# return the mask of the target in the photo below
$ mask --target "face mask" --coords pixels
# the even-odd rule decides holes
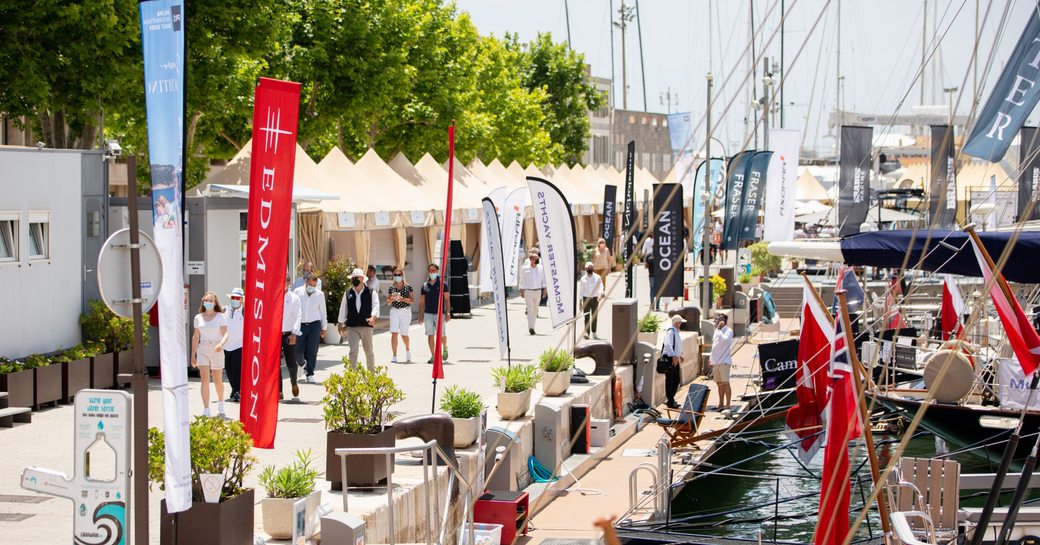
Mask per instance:
[[[206,311],[214,310],[215,304],[212,302],[207,301],[203,303],[203,306]]]
[[[402,276],[394,276],[393,278],[394,282],[402,282],[403,278]]]
[[[590,276],[592,276],[594,272],[594,270],[592,269],[586,269],[586,273]]]
[[[316,286],[311,285],[307,285],[306,288],[306,292],[309,294],[313,294],[316,290],[317,289]]]
[[[430,272],[432,273],[429,273],[429,279],[432,280],[436,280],[438,276],[438,273],[434,272]]]
[[[352,286],[356,287],[360,285],[361,282],[359,278],[355,277],[356,278],[352,278],[351,282]]]
[[[237,300],[231,300],[230,302],[230,306],[235,309],[240,308],[241,305],[241,301]]]

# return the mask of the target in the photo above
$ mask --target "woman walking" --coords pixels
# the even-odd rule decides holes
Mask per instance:
[[[607,283],[607,276],[613,265],[613,257],[611,251],[606,244],[605,239],[599,238],[597,242],[597,246],[594,250],[592,261],[595,273],[600,276],[604,290]]]
[[[227,326],[227,339],[224,349],[224,355],[228,378],[231,387],[230,402],[240,402],[241,366],[243,339],[244,321],[242,307],[244,299],[244,291],[240,288],[234,288],[229,295],[229,306],[223,311]]]
[[[390,305],[390,310],[389,314],[392,352],[392,363],[398,363],[397,355],[398,341],[398,335],[402,337],[405,350],[404,362],[411,362],[409,329],[412,316],[411,309],[413,288],[405,282],[403,270],[396,267],[393,272],[393,282],[388,290],[388,301]]]
[[[194,328],[191,353],[191,366],[199,369],[201,381],[201,393],[203,405],[203,416],[211,416],[209,406],[210,396],[209,385],[211,378],[216,388],[218,403],[218,417],[224,417],[224,409],[222,373],[225,364],[223,349],[228,339],[228,331],[227,322],[214,292],[207,292],[202,298],[200,308],[193,321]]]

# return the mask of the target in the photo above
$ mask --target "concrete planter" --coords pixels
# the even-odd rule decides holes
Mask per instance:
[[[454,437],[453,446],[456,448],[466,448],[473,444],[478,439],[479,435],[480,426],[478,417],[464,418],[456,418],[452,417],[451,419],[454,425]]]
[[[323,342],[325,344],[332,345],[336,345],[341,344],[342,338],[339,332],[337,327],[333,324],[329,324],[329,327],[327,328]]]
[[[62,398],[62,364],[53,364],[33,369],[34,375],[33,402],[33,410],[39,410],[42,405],[51,404],[57,405],[58,401]]]
[[[366,448],[389,447],[395,446],[396,439],[395,430],[388,426],[383,432],[372,434],[355,434],[327,431],[326,472],[326,479],[332,484],[332,490],[342,490],[342,478],[340,457],[335,454],[335,448]],[[348,486],[368,486],[375,485],[385,480],[388,475],[385,455],[356,455],[347,457]],[[391,469],[395,458],[391,456]]]
[[[8,393],[8,406],[13,407],[25,407],[32,408],[34,403],[34,382],[35,374],[33,368],[13,373],[4,374],[0,374],[0,391],[4,391]]]
[[[61,401],[64,403],[73,403],[75,395],[81,390],[90,388],[91,368],[91,362],[89,357],[60,364],[62,371],[62,386]]]
[[[264,532],[274,539],[291,539],[293,532],[293,505],[302,498],[263,498],[261,502],[262,521]],[[306,515],[308,519],[312,518],[320,503],[320,491],[314,491],[306,497]]]
[[[563,395],[568,389],[573,372],[573,369],[569,369],[561,372],[542,372],[542,388],[545,395],[552,397]]]
[[[116,364],[114,368],[113,383],[118,386],[130,385],[130,381],[118,379],[118,375],[123,374],[131,375],[134,371],[134,352],[131,348],[130,350],[122,351],[115,354]]]
[[[637,332],[637,341],[648,344],[653,347],[658,347],[658,342],[659,332]]]
[[[254,491],[250,489],[232,498],[216,503],[194,502],[189,510],[177,514],[175,533],[174,528],[174,515],[168,513],[163,499],[161,506],[160,533],[160,544],[165,545],[253,545],[254,515]]]
[[[500,416],[504,420],[512,420],[524,416],[530,407],[531,391],[527,390],[520,393],[499,392],[497,399],[497,410]]]
[[[115,361],[113,353],[104,353],[92,358],[91,381],[91,388],[98,389],[103,389],[110,388],[114,385]]]

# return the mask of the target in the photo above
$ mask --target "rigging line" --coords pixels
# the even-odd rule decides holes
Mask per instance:
[[[817,55],[817,62],[813,81],[810,87],[810,95],[808,103],[806,107],[806,125],[808,125],[808,114],[813,111],[817,84],[820,79],[820,68],[824,55]],[[821,32],[821,44],[826,43],[825,38],[827,35],[829,20],[825,20],[823,29]],[[817,114],[817,123],[814,132],[813,149],[816,150],[816,135],[818,135],[821,117]],[[800,147],[800,151],[804,146],[808,131],[803,131]],[[823,83],[826,87],[827,75],[825,72]],[[826,63],[825,69],[829,69],[830,63]],[[825,94],[825,87],[821,94]],[[789,70],[785,69],[785,75]]]

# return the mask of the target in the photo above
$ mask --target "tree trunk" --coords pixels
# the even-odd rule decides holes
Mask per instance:
[[[197,111],[192,114],[188,127],[185,139],[185,151],[189,157],[194,154],[193,145],[198,122],[203,114],[201,111]],[[187,170],[187,165],[184,165],[184,169]]]
[[[65,115],[63,110],[58,110],[52,117],[52,130],[55,141],[53,148],[66,149],[68,148],[67,132],[65,125]]]
[[[340,150],[345,152],[345,149],[343,139],[343,127],[342,118],[337,120],[337,142]]]
[[[42,141],[47,147],[55,148],[52,130],[53,129],[51,119],[49,113],[41,113],[39,116],[39,122],[41,129],[40,141]]]

